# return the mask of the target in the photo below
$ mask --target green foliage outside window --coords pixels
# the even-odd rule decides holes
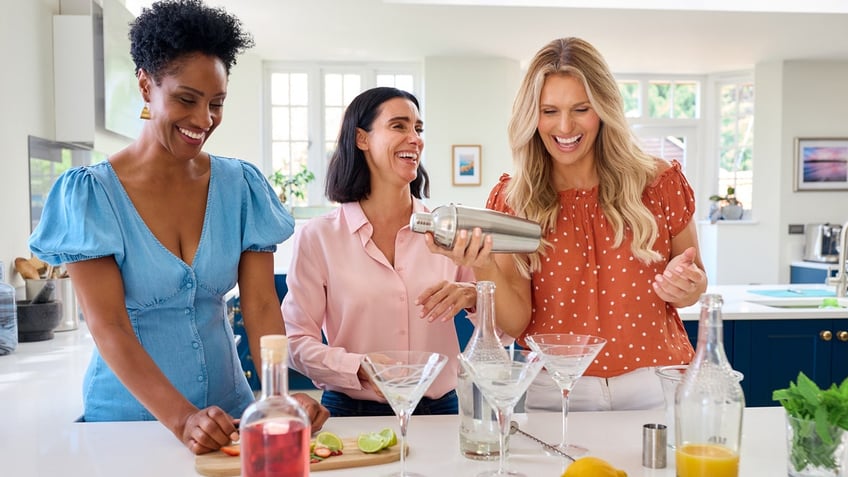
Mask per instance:
[[[285,204],[291,206],[294,198],[305,200],[306,189],[307,185],[315,179],[314,173],[306,168],[306,166],[301,166],[301,169],[296,173],[292,175],[285,175],[280,169],[268,176],[268,179],[278,193],[281,201]]]
[[[697,118],[697,105],[698,85],[694,82],[675,82],[653,81],[648,85],[649,105],[649,116],[653,118],[663,118],[692,119]]]
[[[718,186],[719,190],[733,186],[736,190],[736,195],[750,208],[752,204],[754,119],[754,86],[752,81],[739,81],[724,84],[719,87],[719,181]]]
[[[669,107],[671,92],[670,84],[666,82],[651,82],[648,87],[649,105],[649,117],[658,118],[670,117]]]
[[[623,105],[626,117],[641,117],[641,102],[640,85],[638,81],[618,81],[619,90],[623,100]]]
[[[697,117],[697,83],[690,82],[688,83],[675,83],[674,88],[674,118],[688,118],[693,119]]]

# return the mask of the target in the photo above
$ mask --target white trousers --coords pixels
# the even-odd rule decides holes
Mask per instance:
[[[586,376],[579,378],[574,388],[569,395],[569,411],[599,411],[659,409],[664,408],[664,395],[660,378],[655,373],[655,367],[637,369],[629,373],[610,378]],[[527,412],[549,411],[562,412],[562,395],[560,390],[544,368],[529,386],[524,406]]]

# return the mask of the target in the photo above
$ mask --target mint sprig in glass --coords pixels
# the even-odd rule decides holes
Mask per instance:
[[[773,400],[779,401],[786,411],[789,436],[788,449],[791,476],[809,475],[812,471],[824,471],[833,476],[843,475],[848,465],[848,377],[840,385],[832,384],[828,389],[822,389],[801,371],[796,382],[790,382],[788,388],[773,391]]]

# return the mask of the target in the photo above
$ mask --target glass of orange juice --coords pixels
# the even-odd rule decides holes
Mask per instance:
[[[688,443],[676,448],[676,469],[677,477],[738,477],[739,461],[739,454],[725,446],[717,444],[694,444]]]

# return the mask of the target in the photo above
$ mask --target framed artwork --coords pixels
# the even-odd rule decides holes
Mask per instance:
[[[794,191],[825,191],[848,190],[848,138],[795,138],[794,175]]]
[[[452,179],[453,185],[481,185],[481,145],[452,145]]]

